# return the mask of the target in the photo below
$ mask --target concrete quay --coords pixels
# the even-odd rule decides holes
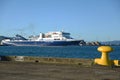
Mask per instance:
[[[93,60],[87,59],[78,59],[64,58],[66,59],[60,58],[47,58],[29,57],[23,57],[25,58],[18,56],[20,57],[13,56],[11,57],[13,58],[9,57],[6,58],[12,61],[0,61],[0,80],[120,80],[120,67],[112,67],[114,68],[102,66],[96,65],[92,65]]]
[[[1,61],[12,61],[25,62],[30,62],[43,63],[59,64],[71,64],[78,65],[91,66],[93,62],[93,59],[87,59],[73,58],[59,58],[45,57],[41,57],[27,56],[1,56]]]

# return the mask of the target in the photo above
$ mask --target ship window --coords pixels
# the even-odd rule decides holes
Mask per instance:
[[[70,37],[71,36],[66,35],[62,36],[68,39],[74,39]]]
[[[55,34],[55,35],[59,33],[54,32],[53,34]]]
[[[70,33],[61,33],[64,35],[70,35]]]
[[[59,39],[53,39],[56,40],[61,40]]]
[[[50,38],[51,38],[51,35],[48,35],[45,37]]]

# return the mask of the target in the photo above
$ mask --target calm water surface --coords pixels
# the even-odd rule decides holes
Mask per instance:
[[[102,56],[101,55],[101,53],[97,51],[98,46],[69,46],[53,47],[29,47],[31,46],[27,47],[23,47],[19,46],[20,47],[12,46],[0,46],[0,55],[3,56],[33,56],[48,57],[53,57],[68,58],[88,58],[92,59],[98,57]],[[109,54],[111,59],[119,59],[120,61],[120,46],[112,46],[114,49],[114,51]]]

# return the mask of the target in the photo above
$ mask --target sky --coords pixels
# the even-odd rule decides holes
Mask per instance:
[[[40,32],[45,33],[51,31],[59,31],[63,30],[66,32],[70,32],[72,37],[78,39],[83,39],[86,41],[103,41],[120,40],[120,0],[0,0],[0,35],[7,36],[15,36],[15,34],[20,34],[24,36],[35,35],[39,35]]]

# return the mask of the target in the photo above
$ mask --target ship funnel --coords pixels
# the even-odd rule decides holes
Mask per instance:
[[[40,32],[39,39],[42,39],[43,37],[42,38],[43,34],[41,33]]]

